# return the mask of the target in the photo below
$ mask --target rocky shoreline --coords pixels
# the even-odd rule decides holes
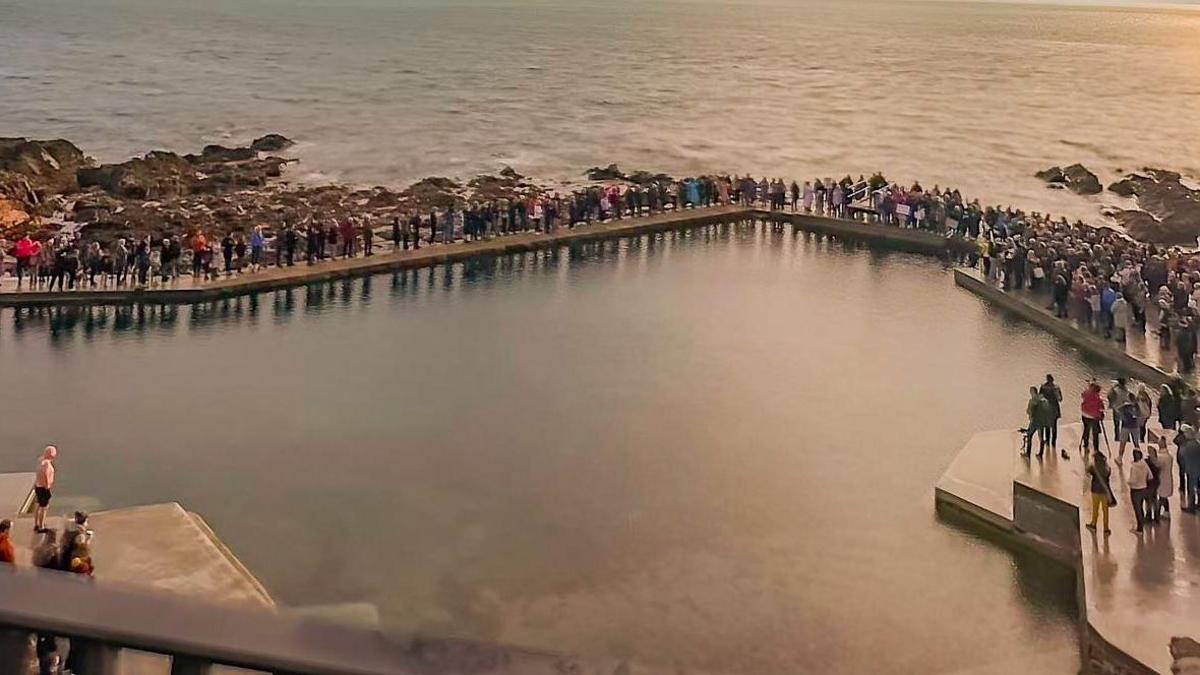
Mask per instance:
[[[1148,243],[1188,246],[1195,247],[1200,236],[1200,189],[1194,189],[1185,184],[1180,172],[1147,167],[1138,172],[1125,173],[1125,177],[1107,186],[1107,191],[1125,199],[1133,200],[1132,209],[1124,206],[1104,207],[1100,212],[1125,229],[1126,233],[1136,240]],[[1099,178],[1080,163],[1064,168],[1054,167],[1034,174],[1051,188],[1066,189],[1081,195],[1097,195],[1103,191]]]
[[[187,235],[198,230],[213,233],[248,231],[259,224],[269,231],[279,231],[284,225],[356,217],[386,219],[414,211],[423,212],[460,203],[533,198],[553,188],[506,167],[496,174],[481,174],[463,182],[447,177],[426,177],[402,189],[335,184],[309,185],[287,180],[284,169],[297,160],[280,155],[294,144],[285,136],[271,132],[244,146],[207,145],[199,153],[185,154],[159,150],[121,163],[100,164],[68,140],[29,140],[22,138],[0,138],[0,236],[13,241],[28,232],[38,238],[62,230],[86,230],[88,238],[106,243],[121,237],[163,237]],[[1179,172],[1147,167],[1107,186],[1108,192],[1136,202],[1128,207],[1106,207],[1102,212],[1135,239],[1149,243],[1195,246],[1200,235],[1200,190],[1188,186]],[[1039,171],[1036,176],[1052,187],[1094,196],[1105,190],[1096,174],[1079,164]],[[555,186],[564,192],[591,184],[618,182],[642,186],[675,181],[670,175],[645,171],[624,172],[616,165],[588,169],[583,185]]]
[[[348,216],[390,218],[402,213],[448,207],[457,202],[524,198],[544,193],[547,188],[507,167],[495,175],[481,174],[463,183],[447,177],[428,177],[399,190],[381,186],[367,188],[337,184],[307,185],[286,180],[283,169],[296,160],[276,155],[291,146],[293,141],[279,134],[267,134],[242,147],[208,145],[195,155],[156,150],[121,163],[99,164],[69,141],[0,138],[0,235],[11,241],[27,233],[40,237],[64,229],[86,229],[88,237],[105,243],[119,237],[153,237],[182,236],[198,230],[219,234],[261,226],[275,232],[284,225],[341,218]],[[671,177],[639,171],[638,176]]]

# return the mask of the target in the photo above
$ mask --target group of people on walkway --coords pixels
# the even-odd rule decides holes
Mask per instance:
[[[1081,327],[1123,345],[1135,336],[1157,338],[1160,348],[1172,352],[1179,372],[1193,372],[1200,339],[1200,254],[1137,242],[1115,231],[1019,212],[1000,212],[994,225],[983,227],[977,240],[978,250],[969,263],[980,267],[988,280],[1008,291],[1028,290],[1046,297],[1047,308],[1060,318],[1071,320]]]
[[[279,267],[372,255],[389,246],[394,251],[534,232],[548,234],[594,223],[655,215],[666,212],[738,204],[848,218],[851,197],[866,194],[867,178],[817,179],[800,183],[779,178],[756,180],[749,176],[708,175],[627,185],[593,185],[565,193],[550,192],[524,197],[466,200],[424,209],[399,208],[389,215],[358,215],[285,221],[270,230],[261,226],[248,231],[228,231],[212,237],[200,229],[183,236],[120,238],[109,242],[87,236],[87,229],[55,235],[39,240],[27,235],[13,242],[0,239],[0,271],[15,276],[17,289],[60,291],[168,286],[187,275],[205,281],[258,271],[272,264]]]
[[[1134,532],[1141,533],[1146,527],[1170,518],[1170,499],[1175,492],[1177,470],[1182,513],[1200,513],[1200,395],[1180,381],[1162,385],[1157,402],[1145,383],[1132,384],[1124,378],[1117,378],[1105,393],[1095,381],[1087,383],[1080,396],[1080,414],[1084,429],[1076,452],[1086,460],[1086,476],[1091,497],[1091,519],[1087,527],[1094,529],[1101,524],[1105,533],[1109,533],[1109,509],[1120,503],[1112,487],[1115,469],[1124,468],[1127,451],[1132,444],[1130,463],[1122,479],[1126,487],[1135,522]],[[1058,445],[1058,428],[1062,413],[1063,393],[1050,374],[1040,386],[1031,387],[1021,454],[1027,458],[1032,456],[1036,437],[1039,460],[1043,459],[1047,450],[1070,461],[1068,449]],[[1106,420],[1110,423],[1112,431],[1110,442]],[[1150,428],[1156,416],[1158,428]],[[1170,445],[1176,446],[1173,459]],[[1112,445],[1117,444],[1115,460]]]

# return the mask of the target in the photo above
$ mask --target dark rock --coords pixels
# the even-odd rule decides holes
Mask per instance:
[[[452,190],[457,189],[461,186],[455,181],[445,177],[427,177],[415,183],[412,187],[422,186],[442,190]]]
[[[654,183],[674,182],[674,177],[664,173],[655,173],[639,170],[625,176],[624,178],[629,182],[641,186],[645,186]]]
[[[1074,164],[1064,168],[1054,167],[1035,173],[1036,177],[1048,183],[1050,187],[1065,187],[1078,194],[1085,195],[1099,194],[1103,189],[1097,176],[1081,164]]]
[[[401,199],[400,195],[383,186],[377,186],[370,191],[364,205],[368,208],[376,209],[383,208],[397,208],[401,203]]]
[[[1175,675],[1200,675],[1200,643],[1191,638],[1173,637],[1170,644],[1170,651],[1173,661],[1171,672]]]
[[[407,205],[420,208],[436,207],[445,208],[453,205],[459,200],[456,191],[461,188],[459,184],[449,178],[441,177],[427,177],[411,185],[401,192],[401,197]]]
[[[1137,183],[1127,178],[1113,183],[1108,186],[1107,190],[1123,197],[1130,197],[1136,195],[1138,190]]]
[[[1172,637],[1170,644],[1170,652],[1173,658],[1177,659],[1189,657],[1200,657],[1200,643],[1194,639],[1186,637]]]
[[[1138,210],[1118,210],[1107,214],[1126,228],[1127,232],[1136,239],[1153,243],[1195,245],[1200,233],[1200,190],[1193,190],[1182,183],[1180,174],[1170,171],[1147,169],[1145,175],[1132,174],[1110,187],[1118,187],[1121,193],[1128,192],[1137,198]]]
[[[106,164],[99,167],[79,170],[76,177],[81,188],[96,186],[111,194],[133,199],[160,199],[189,193],[196,179],[195,167],[186,159],[172,152],[154,151],[141,158],[136,158],[120,164]]]
[[[1063,171],[1060,167],[1055,166],[1049,169],[1038,171],[1034,176],[1049,183],[1065,183],[1066,181]]]
[[[588,179],[594,181],[617,180],[624,180],[625,176],[616,164],[611,164],[604,168],[594,167],[588,170],[585,174]]]
[[[42,141],[19,138],[0,138],[0,174],[15,174],[23,177],[24,181],[11,177],[0,181],[0,186],[18,186],[23,195],[13,194],[7,190],[3,193],[15,198],[35,203],[51,195],[71,192],[77,190],[76,173],[79,168],[92,166],[95,162],[69,141],[59,139]]]
[[[235,162],[251,160],[257,158],[257,152],[253,148],[247,147],[231,148],[214,144],[205,146],[202,150],[198,161],[211,162]],[[189,155],[188,159],[195,161],[198,159],[193,155]]]
[[[515,171],[511,166],[506,166],[498,173],[501,177],[513,179],[520,179],[525,177]]]
[[[1062,169],[1062,173],[1070,190],[1082,195],[1092,195],[1101,193],[1103,189],[1098,177],[1081,164],[1074,164]]]
[[[1180,182],[1183,176],[1178,172],[1157,168],[1146,167],[1142,170],[1151,178],[1160,182]]]
[[[279,134],[271,133],[253,140],[250,146],[251,149],[258,152],[274,152],[283,150],[294,145],[294,141]]]

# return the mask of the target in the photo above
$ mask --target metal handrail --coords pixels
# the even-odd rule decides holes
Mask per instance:
[[[129,648],[166,655],[194,663],[210,663],[261,671],[307,675],[397,675],[426,672],[439,655],[454,658],[449,652],[497,651],[503,648],[449,641],[444,644],[387,635],[381,631],[347,627],[320,619],[273,612],[246,606],[209,604],[178,595],[120,589],[96,583],[72,574],[28,569],[0,572],[0,627],[60,635],[114,648]]]

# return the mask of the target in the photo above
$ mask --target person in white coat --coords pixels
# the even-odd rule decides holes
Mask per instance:
[[[1159,435],[1157,448],[1153,445],[1148,445],[1149,453],[1149,461],[1154,464],[1158,474],[1158,483],[1156,499],[1151,512],[1153,522],[1159,519],[1170,519],[1169,506],[1169,500],[1174,492],[1174,462],[1168,450],[1165,435]]]
[[[1126,339],[1126,334],[1130,321],[1130,314],[1129,306],[1123,295],[1118,294],[1111,307],[1111,311],[1113,316],[1114,337],[1117,341],[1124,342]]]

